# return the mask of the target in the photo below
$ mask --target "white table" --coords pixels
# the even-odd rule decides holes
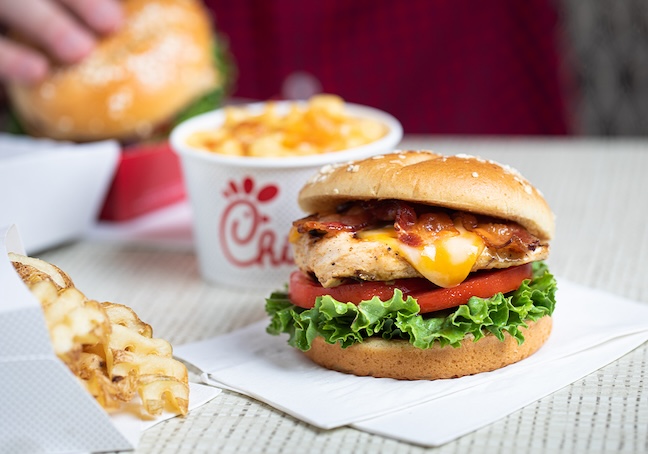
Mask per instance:
[[[406,137],[400,148],[431,149],[440,152],[475,154],[514,166],[543,192],[557,217],[557,231],[549,261],[553,273],[575,282],[602,289],[648,304],[648,141],[640,140],[455,139],[420,136]],[[155,335],[179,344],[220,335],[264,318],[264,292],[219,288],[202,282],[190,244],[189,230],[173,224],[170,241],[107,241],[105,233],[40,254],[70,273],[77,286],[91,298],[129,304],[155,329]],[[592,452],[648,452],[648,343],[618,361],[496,423],[436,449],[438,453],[465,452],[523,452],[527,453]],[[425,449],[345,427],[323,432],[252,399],[226,391],[216,399],[186,416],[157,425],[144,434],[138,452],[220,452],[421,452]]]

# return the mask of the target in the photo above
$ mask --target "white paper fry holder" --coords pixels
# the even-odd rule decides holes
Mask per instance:
[[[8,252],[25,253],[16,227],[0,227],[0,388],[2,408],[0,412],[0,453],[65,452],[86,452],[130,450],[135,448],[113,424],[108,414],[83,387],[63,362],[57,358],[52,348],[40,303],[36,300],[15,271],[8,257]]]

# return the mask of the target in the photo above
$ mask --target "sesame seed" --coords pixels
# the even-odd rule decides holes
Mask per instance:
[[[467,160],[475,160],[479,162],[485,162],[482,158],[467,154],[461,153],[457,154],[456,153],[455,158],[457,158]]]
[[[133,96],[132,91],[125,89],[114,94],[109,98],[108,103],[109,112],[111,116],[119,116],[121,112],[130,106],[133,102]]]

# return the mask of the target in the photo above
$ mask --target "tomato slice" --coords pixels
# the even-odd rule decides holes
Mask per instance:
[[[471,273],[465,281],[453,288],[441,288],[422,278],[396,280],[389,283],[365,281],[345,283],[333,288],[325,288],[300,271],[296,271],[291,274],[289,284],[289,298],[294,305],[305,308],[313,308],[317,296],[330,295],[338,301],[357,304],[361,301],[377,296],[382,300],[391,298],[396,288],[400,289],[405,296],[410,295],[416,299],[421,309],[421,313],[431,312],[458,306],[467,302],[471,296],[486,298],[500,292],[506,293],[517,289],[524,280],[532,278],[532,270],[531,263],[499,270],[482,271]]]

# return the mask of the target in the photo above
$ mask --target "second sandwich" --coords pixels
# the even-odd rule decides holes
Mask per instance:
[[[540,192],[516,171],[491,161],[464,155],[444,156],[429,152],[410,151],[372,157],[363,161],[325,167],[306,184],[299,194],[299,206],[311,215],[294,222],[291,234],[297,270],[292,274],[287,293],[273,293],[265,306],[272,319],[267,331],[272,334],[289,333],[289,342],[323,367],[354,374],[403,379],[437,379],[458,377],[497,369],[521,360],[537,351],[550,335],[557,286],[544,261],[549,255],[549,242],[554,233],[554,216]]]

